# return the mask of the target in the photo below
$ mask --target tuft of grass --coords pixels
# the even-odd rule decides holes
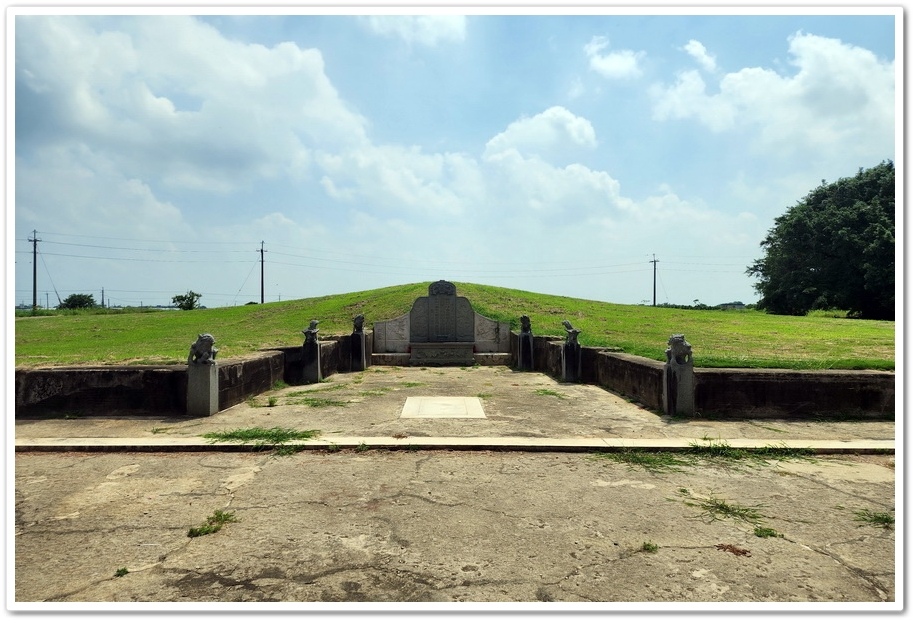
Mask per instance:
[[[650,542],[644,542],[641,547],[641,551],[649,553],[656,553],[660,547],[658,545]]]
[[[559,392],[554,390],[546,389],[536,389],[535,392],[538,395],[555,397],[562,400],[566,399],[566,396]]]
[[[362,442],[357,446],[355,447],[355,451],[359,453],[364,452],[370,450],[370,446]]]
[[[688,453],[716,462],[740,461],[791,460],[805,459],[812,460],[815,451],[811,448],[789,448],[783,444],[774,446],[765,446],[761,448],[734,448],[727,442],[723,440],[712,440],[704,437],[703,442],[691,442]]]
[[[272,396],[268,398],[268,407],[272,407],[276,406],[278,402],[278,398],[276,396]]]
[[[688,461],[671,452],[652,452],[641,450],[633,450],[628,449],[614,452],[596,452],[594,457],[625,464],[631,467],[640,467],[648,471],[659,473],[663,472],[682,471],[681,467],[693,465],[695,461]]]
[[[127,568],[126,567],[122,567],[118,569],[117,569],[115,573],[114,572],[114,577],[122,577],[128,574],[129,572]]]
[[[206,521],[199,526],[190,528],[186,536],[193,538],[217,532],[227,523],[231,523],[239,521],[235,517],[234,513],[216,509],[213,514],[206,519]]]
[[[381,396],[386,394],[392,390],[388,387],[374,389],[361,391],[359,395],[368,397],[375,396]]]
[[[172,428],[168,427],[154,427],[151,431],[152,434],[160,434],[168,432]]]
[[[265,446],[276,446],[292,440],[298,440],[311,439],[320,435],[320,430],[300,430],[276,427],[268,429],[260,427],[202,434],[202,436],[215,442],[220,441],[241,441],[245,443],[253,442],[256,447]]]
[[[404,381],[406,382],[401,382],[400,385],[406,388],[410,388],[419,387],[425,385],[425,383],[421,382],[416,382]]]
[[[289,404],[300,405],[305,405],[314,408],[318,408],[334,406],[346,406],[349,402],[345,400],[334,399],[319,397],[302,397],[289,402]]]
[[[712,494],[706,498],[699,498],[692,496],[688,490],[681,488],[678,493],[685,498],[684,502],[687,506],[699,508],[701,512],[699,516],[709,523],[725,519],[732,519],[758,525],[762,517],[759,510],[763,505],[745,506],[730,503]]]
[[[782,538],[785,536],[782,534],[777,532],[775,529],[763,526],[755,526],[754,531],[755,536],[762,538],[768,538],[775,537]]]
[[[289,387],[289,385],[285,382],[281,380],[278,380],[273,384],[271,389],[276,391],[277,390],[283,389]]]
[[[895,520],[892,514],[885,512],[875,512],[865,509],[861,509],[855,512],[856,521],[869,524],[889,530],[894,526]]]

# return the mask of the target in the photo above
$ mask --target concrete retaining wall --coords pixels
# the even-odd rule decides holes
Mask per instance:
[[[696,368],[695,409],[698,417],[783,418],[814,417],[837,417],[894,419],[895,410],[895,372],[826,370],[820,371]],[[595,384],[632,399],[653,411],[663,411],[664,363],[645,358],[593,347],[582,347],[582,383]],[[545,373],[555,378],[562,378],[561,358],[564,342],[561,338],[534,336],[534,371]],[[512,365],[518,365],[518,334],[511,333]]]
[[[894,418],[895,407],[895,373],[868,371],[804,371],[696,368],[695,411],[699,417],[783,418],[814,417]],[[186,414],[187,366],[167,366],[74,367],[15,371],[15,395],[16,417],[30,417],[49,413],[83,412],[101,415],[131,412]],[[582,347],[582,383],[595,384],[629,398],[650,409],[661,412],[665,364],[650,359],[591,347]],[[223,410],[270,389],[280,380],[296,385],[296,366],[301,363],[301,345],[267,350],[246,358],[219,361],[219,410]],[[351,370],[352,336],[345,335],[320,342],[322,378]],[[534,370],[562,379],[563,337],[534,335]],[[509,335],[510,356],[484,358],[477,363],[518,366],[518,334]],[[373,354],[366,365],[404,365],[396,354]]]
[[[107,415],[136,412],[178,415],[186,414],[187,392],[187,365],[167,366],[134,366],[70,367],[15,371],[15,399],[16,417],[32,417],[45,415],[49,413]],[[274,351],[269,351],[249,357],[219,361],[219,409],[223,410],[269,389],[278,381],[283,380],[284,354]]]

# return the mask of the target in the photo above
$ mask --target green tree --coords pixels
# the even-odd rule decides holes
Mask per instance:
[[[802,315],[813,309],[846,309],[851,317],[894,320],[895,271],[895,174],[893,161],[886,161],[873,168],[859,171],[857,175],[828,185],[825,181],[775,221],[761,245],[766,255],[748,267],[747,274],[759,278],[754,288],[762,295],[758,306],[773,314]]]
[[[198,302],[201,297],[201,294],[189,290],[185,295],[175,295],[172,299],[172,304],[182,310],[190,310],[198,308]]]
[[[96,303],[94,300],[94,296],[90,294],[72,294],[67,297],[58,305],[58,309],[84,309],[96,307]]]

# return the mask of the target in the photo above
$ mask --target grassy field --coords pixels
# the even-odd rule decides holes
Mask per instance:
[[[459,295],[468,297],[476,311],[488,317],[509,322],[518,331],[520,315],[530,316],[534,335],[566,336],[561,322],[568,319],[581,333],[578,340],[584,345],[608,347],[662,361],[669,335],[682,332],[692,345],[697,367],[740,367],[810,369],[895,369],[895,322],[840,319],[823,314],[805,317],[775,316],[756,311],[678,309],[605,303],[474,284],[456,283]],[[93,364],[162,364],[183,363],[198,333],[209,332],[215,336],[220,359],[244,355],[263,348],[301,345],[310,319],[319,319],[319,337],[351,333],[353,317],[362,312],[370,329],[373,322],[391,319],[408,312],[416,298],[427,294],[428,282],[368,291],[256,305],[186,311],[171,310],[140,313],[80,313],[46,316],[20,316],[15,319],[15,366],[22,367]]]

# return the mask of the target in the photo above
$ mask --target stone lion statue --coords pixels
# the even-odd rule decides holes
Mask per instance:
[[[214,347],[215,340],[213,336],[207,332],[203,334],[199,334],[197,339],[191,346],[187,362],[189,365],[196,364],[201,364],[216,365],[215,359],[218,349]]]
[[[684,334],[673,334],[668,341],[668,347],[666,350],[666,358],[668,363],[676,363],[681,365],[689,363],[692,363],[692,347],[685,339]]]
[[[581,331],[574,328],[572,324],[567,320],[563,320],[562,324],[563,324],[565,328],[567,333],[566,344],[578,344],[578,336]]]

